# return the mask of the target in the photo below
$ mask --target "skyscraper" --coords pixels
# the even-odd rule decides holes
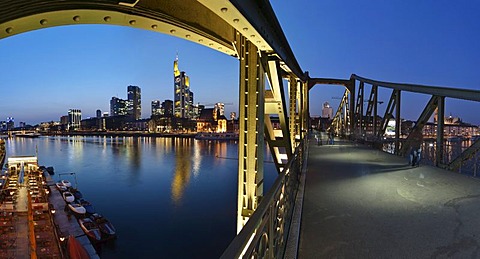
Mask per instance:
[[[123,115],[127,115],[127,101],[113,96],[110,102],[110,116],[116,116]]]
[[[161,110],[160,101],[158,100],[153,100],[151,103],[151,115],[153,116],[157,115],[161,115]]]
[[[141,117],[141,91],[140,87],[131,85],[127,87],[128,102],[127,103],[127,112],[128,116],[135,120],[139,120]]]
[[[102,114],[100,109],[97,109],[96,113],[96,117],[99,118],[101,118],[101,114]]]
[[[68,127],[67,125],[68,130],[75,130],[80,128],[81,118],[81,110],[79,109],[69,109],[68,114]]]
[[[189,82],[189,78],[184,71],[180,71],[178,68],[178,55],[174,62],[174,113],[175,117],[182,118],[191,118],[193,113],[193,94],[190,90]]]

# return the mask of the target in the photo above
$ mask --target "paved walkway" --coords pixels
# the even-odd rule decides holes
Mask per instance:
[[[306,179],[298,255],[299,259],[308,258],[480,258],[480,180],[429,166],[412,167],[408,165],[406,159],[370,149],[364,146],[345,142],[337,142],[332,146],[317,146],[312,140],[310,149]]]

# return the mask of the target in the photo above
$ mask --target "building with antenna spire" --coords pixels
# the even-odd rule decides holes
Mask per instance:
[[[193,100],[193,94],[190,90],[189,78],[184,71],[180,71],[178,67],[178,52],[174,62],[174,116],[178,118],[182,118],[191,119],[194,117]]]

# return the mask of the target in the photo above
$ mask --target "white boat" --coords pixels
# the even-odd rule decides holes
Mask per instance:
[[[56,184],[55,182],[56,187],[61,191],[63,191],[61,192],[67,191],[68,188],[61,182],[57,182]]]
[[[71,193],[67,191],[64,191],[62,195],[65,201],[69,203],[73,202],[75,199],[75,198],[72,193]]]
[[[61,180],[61,183],[68,188],[72,186],[72,184],[67,180]]]
[[[95,241],[100,241],[101,239],[101,234],[100,230],[97,225],[97,224],[93,222],[90,218],[84,218],[78,220],[82,229],[88,237]]]
[[[81,214],[82,215],[86,213],[86,209],[83,206],[78,203],[72,202],[73,203],[69,203],[68,206],[71,211],[77,214]]]

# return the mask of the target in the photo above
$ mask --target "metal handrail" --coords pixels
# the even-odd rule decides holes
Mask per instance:
[[[293,203],[298,189],[298,185],[302,169],[302,163],[306,153],[306,143],[304,139],[297,147],[294,154],[286,165],[284,170],[279,174],[273,185],[264,197],[250,219],[230,244],[221,257],[225,259],[236,258],[251,258],[251,256],[265,258],[274,258],[281,257],[284,251],[289,226],[293,209]],[[278,209],[283,205],[292,207],[283,211],[280,216],[283,218],[277,218],[278,214],[273,216],[274,209]],[[280,222],[284,228],[274,228],[273,225]],[[279,229],[282,230],[281,237],[274,235]],[[295,187],[288,184],[293,180],[295,180]],[[291,200],[291,204],[288,203],[282,204],[286,200]],[[265,233],[265,227],[269,228]],[[278,248],[277,243],[282,245]],[[276,240],[277,244],[272,244]]]

